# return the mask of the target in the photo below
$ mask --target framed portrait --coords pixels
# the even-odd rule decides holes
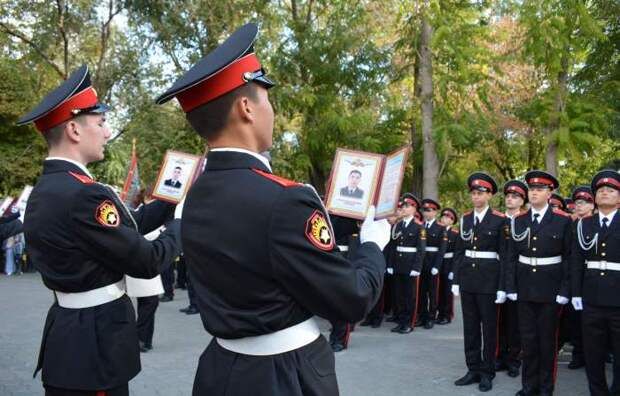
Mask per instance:
[[[196,155],[171,150],[167,150],[152,195],[154,198],[173,203],[179,203],[183,198],[196,177],[199,165],[201,161],[201,157]]]

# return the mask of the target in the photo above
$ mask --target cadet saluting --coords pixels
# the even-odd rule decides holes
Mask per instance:
[[[192,127],[210,143],[206,172],[198,178],[188,195],[184,211],[186,218],[182,226],[182,239],[189,273],[196,290],[198,306],[204,326],[214,337],[200,359],[193,390],[194,395],[338,395],[333,352],[320,333],[313,316],[318,315],[328,319],[355,322],[362,319],[376,301],[382,288],[385,263],[381,250],[389,241],[389,224],[384,220],[375,222],[372,208],[360,231],[361,245],[352,258],[346,259],[338,252],[327,213],[313,188],[273,175],[268,161],[257,153],[271,148],[274,117],[267,90],[275,84],[267,78],[252,48],[259,29],[253,23],[239,29],[221,45],[200,61],[157,100],[162,103],[176,96]]]
[[[160,202],[150,203],[134,213],[128,210],[109,186],[95,182],[86,167],[87,163],[103,160],[104,146],[110,136],[105,120],[106,105],[99,103],[86,66],[82,66],[59,87],[44,98],[37,108],[19,120],[19,124],[33,122],[48,143],[49,157],[44,161],[43,172],[30,196],[24,223],[25,238],[32,261],[41,274],[44,284],[54,292],[56,301],[49,310],[44,329],[36,372],[42,368],[42,378],[47,396],[66,395],[96,395],[119,396],[128,395],[128,381],[141,371],[134,308],[125,293],[124,274],[140,278],[151,278],[157,275],[163,266],[170,264],[179,253],[178,243],[180,222],[174,219],[156,240],[149,242],[142,235],[158,228],[171,213],[174,206]]]

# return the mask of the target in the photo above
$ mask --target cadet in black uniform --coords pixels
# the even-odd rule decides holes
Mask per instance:
[[[559,183],[555,177],[543,171],[529,171],[525,177],[528,188],[528,199],[530,203],[530,210],[512,219],[509,271],[507,287],[508,298],[518,301],[518,317],[523,361],[522,380],[522,388],[516,395],[525,396],[537,394],[543,395],[552,395],[554,387],[557,351],[556,335],[562,306],[568,302],[569,292],[569,265],[572,222],[569,215],[558,209],[551,208],[548,202],[554,189],[559,188]]]
[[[394,314],[397,325],[390,331],[402,334],[412,333],[418,308],[419,278],[423,263],[426,240],[424,229],[415,221],[414,214],[420,205],[419,200],[412,193],[405,193],[402,198],[403,204],[401,211],[404,218],[394,226],[392,235],[395,250],[393,260],[388,263],[388,273],[393,275],[394,297]]]
[[[509,299],[500,306],[499,316],[498,320],[499,326],[498,342],[499,348],[496,365],[496,371],[507,371],[508,376],[515,377],[519,375],[521,363],[519,357],[521,349],[519,333],[518,310],[518,303]],[[525,212],[524,206],[527,202],[528,189],[526,184],[518,180],[510,180],[504,184],[503,191],[504,193],[505,213],[509,221],[523,212]],[[516,265],[516,263],[512,263],[511,265]]]
[[[273,175],[268,161],[258,153],[268,150],[272,143],[274,117],[267,90],[274,85],[266,76],[252,47],[258,32],[256,24],[247,24],[236,31],[222,44],[200,61],[157,100],[160,104],[176,97],[192,126],[210,145],[205,173],[197,179],[187,197],[182,228],[183,249],[204,327],[214,337],[199,361],[193,395],[337,395],[338,391],[333,353],[327,341],[320,334],[314,315],[333,321],[355,322],[362,319],[377,300],[382,287],[385,262],[381,250],[389,240],[389,225],[386,220],[374,221],[374,208],[370,209],[360,231],[360,245],[354,257],[345,260],[337,248],[327,214],[314,188]]]
[[[595,175],[591,184],[591,188],[595,195],[598,213],[579,220],[573,240],[572,282],[572,304],[576,310],[582,310],[583,346],[590,393],[594,396],[620,395],[620,320],[620,215],[617,210],[620,205],[620,176],[616,170],[603,170]],[[610,349],[614,354],[613,381],[611,388],[608,387],[605,370],[605,360]]]
[[[331,217],[335,240],[339,250],[346,259],[349,255],[353,256],[356,249],[359,244],[359,225],[357,220],[333,215]],[[332,329],[329,337],[329,341],[333,351],[338,352],[342,351],[348,347],[352,325],[345,321],[336,320],[331,321]]]
[[[18,234],[23,232],[23,224],[19,219],[20,215],[19,212],[0,218],[0,242],[10,237]]]
[[[436,320],[438,300],[438,294],[439,270],[443,257],[438,253],[442,247],[444,231],[443,227],[435,220],[440,206],[436,201],[427,198],[422,200],[422,210],[424,221],[424,226],[427,239],[424,260],[420,280],[419,319],[415,326],[424,326],[425,329],[432,329]]]
[[[481,172],[477,172],[469,175],[468,182],[474,210],[464,214],[460,221],[460,235],[455,252],[455,269],[452,289],[455,296],[461,295],[461,302],[463,314],[465,354],[468,371],[465,376],[455,381],[455,385],[461,386],[479,382],[479,390],[485,392],[492,389],[492,380],[495,375],[495,363],[497,344],[497,323],[498,305],[506,301],[504,285],[507,239],[509,235],[508,223],[504,214],[489,207],[489,201],[497,191],[497,184],[491,176]]]
[[[128,395],[128,383],[140,370],[139,352],[134,309],[129,298],[125,295],[124,274],[140,278],[153,278],[179,254],[179,220],[170,221],[167,229],[155,241],[147,241],[142,235],[159,227],[172,212],[173,206],[160,202],[143,206],[136,212],[130,212],[109,186],[95,182],[86,168],[87,163],[103,160],[105,143],[111,135],[104,122],[107,106],[99,103],[91,84],[87,66],[82,66],[59,87],[44,98],[34,110],[19,120],[19,124],[33,122],[49,144],[49,157],[44,161],[43,172],[29,198],[24,224],[25,238],[32,261],[41,274],[44,284],[54,292],[56,301],[49,310],[43,333],[40,353],[36,371],[42,368],[42,379],[47,395]]]
[[[454,315],[454,299],[451,290],[453,275],[453,263],[454,251],[459,233],[453,227],[458,217],[456,211],[451,208],[444,208],[441,212],[441,224],[445,227],[443,239],[447,242],[443,244],[444,249],[440,253],[443,257],[442,263],[439,269],[440,273],[439,288],[439,293],[438,315],[436,324],[441,325],[445,325],[450,323]]]

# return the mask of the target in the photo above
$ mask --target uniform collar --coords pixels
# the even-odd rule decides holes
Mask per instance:
[[[429,228],[433,225],[436,220],[437,219],[433,219],[429,221],[425,221],[425,227]]]
[[[230,152],[241,153],[249,155],[257,159],[271,172],[272,170],[269,161],[263,156],[259,154],[245,149],[230,147],[224,148],[215,148],[210,150],[210,152]]]
[[[473,214],[475,218],[478,218],[478,223],[481,223],[486,215],[489,209],[489,208],[488,204],[481,212],[477,212],[474,208],[473,213]]]
[[[82,164],[74,160],[62,157],[46,157],[44,165],[48,170],[49,166],[54,164],[53,160],[54,161],[61,161],[66,162],[73,165],[78,168],[81,172],[82,173],[92,179],[94,179],[93,177],[86,167]]]
[[[614,217],[618,211],[618,209],[615,209],[615,210],[608,214],[609,215],[603,215],[599,210],[599,223],[602,228],[603,224],[603,218],[607,218],[608,219],[607,226],[610,227],[614,218]]]
[[[207,156],[206,167],[206,171],[219,170],[244,169],[257,169],[268,173],[272,173],[269,167],[265,165],[264,161],[258,158],[259,154],[250,152],[238,151],[235,149],[230,150],[226,149],[217,149],[213,150],[210,150]]]
[[[539,211],[537,210],[533,207],[531,207],[531,219],[533,222],[535,218],[534,216],[535,214],[539,214],[538,221],[540,223],[544,217],[549,207],[548,203],[544,208]]]
[[[413,216],[409,216],[405,218],[403,218],[403,220],[405,228],[409,225],[413,218]]]

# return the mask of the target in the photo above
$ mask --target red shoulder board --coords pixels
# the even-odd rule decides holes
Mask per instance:
[[[520,217],[526,215],[527,215],[528,211],[524,211],[520,213],[515,216],[516,219],[516,217]]]
[[[81,174],[69,171],[68,173],[72,176],[74,177],[82,183],[85,184],[91,184],[95,183],[95,181],[89,177],[85,175],[81,175]]]
[[[451,227],[449,231],[455,234],[457,234],[460,232],[457,230],[453,227]]]
[[[505,218],[506,217],[508,217],[503,213],[501,212],[494,209],[493,208],[492,212],[494,215]]]
[[[553,213],[566,217],[570,217],[570,214],[567,213],[559,209],[555,208],[553,208]]]
[[[414,219],[415,223],[419,225],[424,225],[424,222],[416,219]]]
[[[289,187],[300,186],[303,184],[301,183],[295,182],[282,177],[277,176],[272,174],[258,169],[252,168],[253,171],[258,174],[266,178],[271,180],[284,187]]]
[[[472,211],[471,210],[466,212],[462,215],[465,216],[466,216],[472,213]]]

